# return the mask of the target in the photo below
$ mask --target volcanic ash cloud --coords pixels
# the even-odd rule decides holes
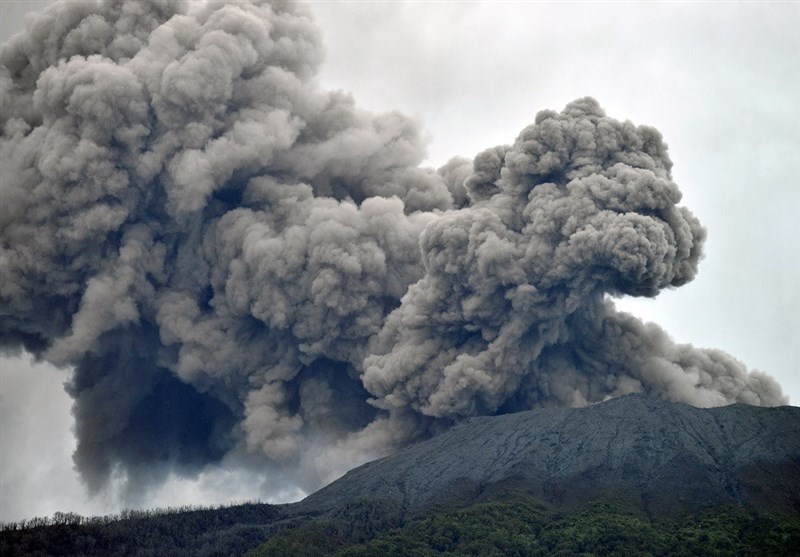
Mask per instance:
[[[419,166],[425,155],[419,124],[399,113],[373,114],[358,108],[349,94],[321,90],[314,77],[322,58],[321,38],[306,8],[289,3],[204,3],[107,1],[54,4],[1,48],[2,116],[0,234],[0,339],[7,352],[23,348],[50,362],[75,369],[67,388],[73,399],[78,446],[73,459],[91,490],[98,491],[121,472],[131,490],[158,484],[171,472],[191,475],[211,463],[250,463],[311,490],[345,468],[418,440],[467,416],[508,412],[543,405],[584,405],[634,390],[705,407],[739,401],[772,406],[786,401],[773,379],[748,370],[725,353],[674,344],[660,328],[616,311],[607,295],[653,296],[694,278],[706,231],[680,202],[665,144],[656,130],[610,119],[590,97],[574,101],[561,112],[542,111],[511,145],[489,148],[471,161],[457,157],[437,171]]]

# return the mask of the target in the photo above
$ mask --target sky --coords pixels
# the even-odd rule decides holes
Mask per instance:
[[[652,299],[620,299],[617,306],[664,327],[676,341],[724,350],[751,368],[767,372],[778,380],[793,406],[800,403],[800,4],[783,2],[735,3],[342,2],[315,2],[311,6],[323,33],[326,55],[319,78],[324,88],[350,91],[360,106],[375,111],[397,110],[420,119],[429,137],[427,165],[438,167],[455,155],[472,157],[488,146],[510,143],[541,109],[561,110],[569,101],[591,94],[611,117],[656,127],[668,142],[674,180],[683,192],[683,200],[709,231],[703,259],[695,281]],[[70,460],[75,447],[70,400],[61,386],[70,372],[20,356],[0,359],[0,521],[69,510],[87,515],[119,511],[120,497],[112,492],[89,499]],[[291,485],[252,489],[260,482],[248,472],[209,468],[195,480],[173,478],[147,500],[147,506],[209,504],[256,498],[275,501],[297,499],[303,493]],[[2,41],[22,28],[23,13],[47,3],[1,1]]]

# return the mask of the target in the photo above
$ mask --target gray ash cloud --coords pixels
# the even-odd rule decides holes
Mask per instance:
[[[74,372],[67,388],[75,403],[78,470],[94,492],[121,476],[132,492],[158,483],[170,472],[189,475],[220,460],[258,467],[311,489],[356,463],[392,451],[467,416],[500,413],[544,405],[583,405],[633,391],[708,407],[737,401],[772,406],[786,401],[774,379],[747,369],[725,353],[674,344],[660,328],[615,310],[607,295],[652,296],[690,281],[696,273],[706,231],[680,201],[664,142],[657,130],[608,118],[593,98],[578,99],[559,113],[545,110],[510,145],[488,148],[472,161],[457,157],[438,170],[421,167],[426,151],[419,123],[399,113],[374,114],[358,108],[349,94],[321,89],[314,77],[323,57],[320,35],[307,8],[291,3],[194,3],[107,1],[54,4],[2,47],[0,73],[2,109],[0,236],[0,340],[5,351],[25,350]]]

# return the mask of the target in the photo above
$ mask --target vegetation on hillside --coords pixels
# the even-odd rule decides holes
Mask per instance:
[[[4,557],[203,557],[239,556],[268,539],[275,531],[274,523],[284,517],[280,507],[257,503],[212,508],[187,508],[152,511],[126,511],[120,515],[88,518],[71,513],[57,513],[51,518],[37,518],[3,525],[0,535],[0,554]]]
[[[342,529],[343,523],[335,519],[281,531],[262,546],[248,553],[246,557],[442,557],[473,556],[478,557],[589,556],[769,556],[773,557],[795,555],[800,543],[800,519],[794,517],[750,514],[737,507],[722,508],[702,515],[661,524],[610,504],[596,503],[566,515],[548,513],[544,506],[529,498],[476,504],[460,510],[442,511],[408,520],[401,526],[387,531],[366,542],[352,541]]]
[[[757,514],[732,506],[673,521],[655,521],[614,504],[595,502],[567,514],[555,513],[534,499],[507,493],[503,497],[457,509],[432,510],[412,516],[404,515],[399,505],[384,501],[363,501],[350,503],[330,514],[314,518],[290,514],[287,508],[260,504],[250,504],[212,509],[193,509],[182,512],[128,512],[121,516],[86,519],[74,515],[58,514],[52,518],[5,525],[0,539],[3,557],[108,557],[190,556],[215,557],[441,557],[618,556],[793,556],[800,545],[800,516]]]

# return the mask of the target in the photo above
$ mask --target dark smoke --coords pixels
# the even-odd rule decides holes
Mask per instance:
[[[703,407],[735,402],[770,405],[786,402],[776,383],[721,352],[674,344],[660,328],[616,311],[608,295],[650,296],[693,280],[706,231],[680,202],[665,144],[657,130],[607,118],[593,98],[579,99],[560,112],[542,111],[511,145],[489,148],[473,160],[455,159],[437,171],[419,167],[425,155],[420,126],[402,114],[363,112],[346,93],[320,90],[314,78],[322,57],[320,37],[306,9],[289,2],[184,4],[169,0],[57,3],[1,48],[2,116],[0,234],[0,337],[5,350],[25,349],[52,363],[75,368],[68,389],[75,401],[78,470],[94,492],[121,475],[132,490],[159,483],[170,472],[193,474],[209,464],[232,458],[287,475],[308,490],[353,465],[431,434],[465,416],[507,412],[544,405],[585,405],[634,390]]]

